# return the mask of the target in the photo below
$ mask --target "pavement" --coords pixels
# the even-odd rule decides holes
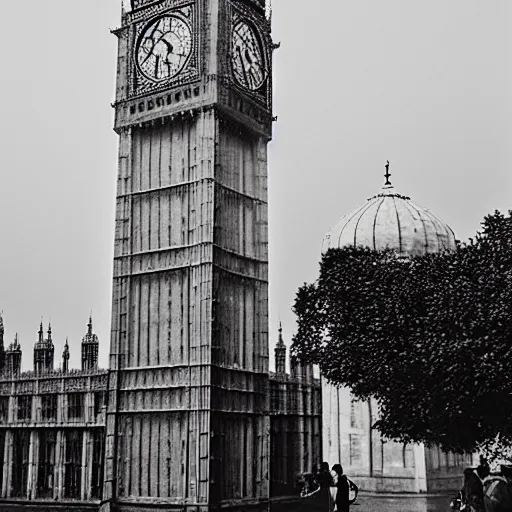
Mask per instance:
[[[361,495],[350,509],[354,512],[450,512],[450,502],[453,495],[430,496],[426,497],[422,496],[414,496],[402,495],[393,497],[389,496]]]
[[[351,507],[351,512],[451,512],[450,506],[450,502],[453,495],[381,495],[362,493],[358,497],[357,501]],[[329,512],[329,507],[325,500],[305,498],[292,501],[273,502],[271,508],[271,512]]]

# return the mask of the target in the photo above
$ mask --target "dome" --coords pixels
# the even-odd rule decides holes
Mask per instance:
[[[326,235],[322,244],[322,254],[330,248],[337,248],[347,246],[359,247],[357,246],[369,247],[376,250],[393,249],[404,255],[420,255],[439,252],[446,250],[454,250],[456,246],[454,231],[430,211],[415,204],[409,198],[399,194],[388,180],[380,193],[367,200],[365,204],[342,217],[338,223]]]

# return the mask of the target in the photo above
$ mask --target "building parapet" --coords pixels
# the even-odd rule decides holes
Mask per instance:
[[[42,380],[56,378],[91,377],[100,376],[109,374],[109,370],[103,369],[88,369],[84,370],[78,369],[70,369],[68,372],[61,369],[56,369],[54,370],[49,370],[42,372],[27,371],[17,375],[8,375],[4,374],[0,375],[0,382],[18,382],[24,380]]]

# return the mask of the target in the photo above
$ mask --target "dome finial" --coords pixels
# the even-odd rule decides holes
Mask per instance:
[[[389,168],[390,164],[389,160],[387,160],[387,164],[385,165],[386,171],[385,175],[386,181],[385,186],[390,186],[391,184],[390,180],[389,182],[389,178],[391,175],[389,172]]]

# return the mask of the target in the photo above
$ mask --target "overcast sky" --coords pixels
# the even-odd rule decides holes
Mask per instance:
[[[391,160],[392,181],[398,191],[431,210],[451,226],[462,241],[475,233],[484,215],[498,209],[504,212],[512,207],[512,9],[510,0],[273,0],[273,38],[282,44],[275,54],[274,138],[269,147],[270,255],[270,329],[273,346],[280,318],[288,342],[295,328],[291,307],[298,285],[316,278],[321,241],[327,229],[348,211],[361,205],[382,186],[385,160]],[[108,30],[119,25],[120,0],[31,0],[3,5],[0,39],[0,176],[0,307],[3,311],[8,343],[18,330],[24,354],[24,368],[30,368],[40,319],[52,324],[58,362],[65,339],[69,335],[72,367],[80,364],[80,341],[92,309],[95,330],[100,337],[100,362],[106,367],[109,344],[117,138],[112,129],[116,49],[116,39]]]

